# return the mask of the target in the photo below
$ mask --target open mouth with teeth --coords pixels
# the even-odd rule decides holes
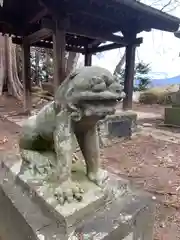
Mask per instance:
[[[106,87],[107,88],[100,91],[94,91],[94,89],[89,90],[77,91],[73,92],[72,96],[74,103],[78,105],[83,112],[83,116],[88,116],[86,117],[92,116],[96,116],[102,118],[106,116],[107,115],[111,115],[115,113],[115,109],[118,101],[120,101],[125,95],[120,86],[120,85],[112,83],[111,86],[114,85],[114,88]]]
[[[76,75],[71,80],[68,87],[63,89],[61,95],[62,96],[61,102],[66,101],[73,112],[72,116],[77,116],[76,121],[81,114],[83,118],[91,116],[101,118],[105,117],[106,115],[110,115],[114,114],[116,106],[118,101],[125,97],[121,83],[120,79],[115,76],[113,76],[110,72],[105,69],[98,67],[87,67],[83,69]]]
[[[105,117],[106,115],[110,115],[114,114],[116,105],[118,100],[117,98],[111,99],[109,99],[105,98],[107,99],[102,99],[94,100],[96,99],[90,100],[81,100],[79,103],[83,112],[83,115],[89,117],[87,116],[92,116]]]

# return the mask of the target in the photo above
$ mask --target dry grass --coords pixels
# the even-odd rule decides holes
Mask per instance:
[[[171,104],[175,95],[175,93],[179,90],[179,86],[177,85],[169,85],[171,86],[159,87],[149,89],[146,91],[140,94],[140,100],[139,98],[140,103],[147,104]]]

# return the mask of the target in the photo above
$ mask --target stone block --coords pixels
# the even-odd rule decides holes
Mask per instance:
[[[164,121],[165,124],[171,126],[180,126],[180,107],[176,107],[175,106],[171,107],[165,108]]]
[[[147,196],[132,189],[128,182],[124,180],[111,175],[107,184],[102,191],[87,180],[82,175],[78,181],[84,182],[84,187],[88,189],[85,193],[83,202],[61,205],[57,204],[53,205],[53,198],[47,202],[48,198],[46,192],[46,188],[39,188],[39,183],[30,184],[29,182],[18,175],[18,161],[10,166],[8,161],[2,162],[0,169],[0,236],[2,240],[26,239],[53,240],[51,239],[65,240],[92,239],[135,240],[153,240],[153,228],[154,204],[151,197]]]
[[[99,130],[102,142],[104,143],[100,145],[105,145],[108,143],[108,139],[113,138],[126,138],[131,137],[132,133],[136,131],[137,127],[136,120],[137,122],[137,115],[135,112],[131,111],[118,111],[116,114],[108,116],[103,120],[99,121]]]

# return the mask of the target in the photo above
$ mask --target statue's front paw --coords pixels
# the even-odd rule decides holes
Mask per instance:
[[[93,182],[99,186],[102,186],[108,179],[108,175],[107,171],[103,170],[104,169],[100,169],[96,172],[89,172],[88,174],[88,178]]]
[[[56,198],[60,203],[62,205],[67,201],[69,203],[73,202],[74,200],[78,201],[82,201],[83,198],[82,195],[84,191],[80,187],[77,183],[73,182],[70,180],[63,182],[59,187],[55,189],[55,191],[54,195]]]

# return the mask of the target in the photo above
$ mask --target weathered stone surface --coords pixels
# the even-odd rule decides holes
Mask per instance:
[[[175,106],[171,107],[165,108],[164,120],[164,124],[171,126],[175,126],[180,127],[180,107]]]
[[[168,125],[169,126],[180,127],[180,90],[178,91],[173,95],[172,100],[172,107],[165,108],[164,120],[164,124]]]
[[[61,203],[70,202],[82,199],[83,195],[83,190],[82,186],[73,181],[71,172],[72,172],[73,153],[76,147],[75,138],[76,138],[84,157],[86,165],[86,170],[89,180],[100,186],[106,181],[107,175],[105,171],[100,168],[100,161],[99,140],[97,130],[97,122],[109,114],[113,114],[118,100],[124,97],[123,89],[120,83],[120,79],[113,75],[107,70],[100,67],[92,66],[79,69],[69,75],[58,88],[53,101],[44,106],[37,115],[31,116],[24,124],[20,138],[19,144],[22,161],[21,175],[25,178],[37,179],[46,182],[45,186],[54,185],[50,188],[54,191],[54,195],[58,198]]]
[[[47,196],[44,188],[39,189],[39,194],[35,194],[35,190],[40,187],[38,182],[30,185],[27,179],[25,182],[15,174],[19,171],[18,162],[14,162],[15,165],[8,167],[6,162],[1,164],[0,173],[0,191],[1,197],[0,212],[2,209],[4,219],[0,217],[1,228],[0,226],[0,235],[3,240],[20,239],[44,239],[48,240],[53,239],[63,240],[84,239],[141,240],[152,240],[153,218],[154,204],[150,197],[131,189],[128,182],[110,175],[110,178],[107,185],[104,185],[103,193],[99,191],[97,186],[89,188],[85,195],[90,191],[94,191],[94,197],[99,192],[99,203],[91,197],[87,207],[83,202],[68,204],[60,207],[60,212],[57,207],[52,205],[51,201],[47,202]],[[81,208],[81,213],[77,210]],[[13,238],[14,235],[18,238]],[[74,212],[73,207],[76,208]],[[12,226],[10,230],[9,225]]]
[[[147,199],[143,199],[143,197],[128,195],[128,194],[120,199],[113,201],[102,210],[99,210],[95,215],[95,216],[83,223],[80,227],[76,229],[76,236],[78,232],[84,239],[106,239],[112,240],[110,239],[119,240],[142,240],[146,239],[148,240],[153,239],[153,208],[150,204]],[[90,238],[85,238],[88,236]]]
[[[107,116],[107,119],[111,120],[112,118],[112,116],[114,116],[114,118],[112,119],[117,120],[120,119],[122,121],[127,121],[131,124],[130,125],[132,132],[136,131],[137,125],[136,120],[137,122],[137,116],[136,112],[129,110],[125,111],[121,110],[119,110],[113,115],[112,115]]]
[[[143,123],[142,126],[145,127],[151,127],[154,126],[150,123]]]
[[[2,163],[0,170],[0,189],[1,193],[0,216],[0,237],[4,240],[12,240],[16,239],[20,240],[29,239],[36,240],[49,239],[65,239],[64,234],[62,235],[65,231],[64,226],[57,221],[57,219],[52,218],[52,214],[50,208],[48,211],[44,209],[38,201],[33,201],[33,192],[31,191],[28,193],[26,188],[18,183],[18,179],[5,164]],[[58,237],[54,238],[55,234]]]
[[[179,90],[172,95],[171,100],[173,105],[176,106],[180,105],[180,87],[179,85]]]
[[[108,116],[104,119],[99,121],[98,124],[100,136],[100,142],[102,147],[108,145],[109,138],[110,139],[111,139],[115,137],[122,138],[131,137],[132,133],[136,131],[137,125],[136,123],[137,119],[137,115],[135,112],[131,111],[118,111],[116,114]]]

